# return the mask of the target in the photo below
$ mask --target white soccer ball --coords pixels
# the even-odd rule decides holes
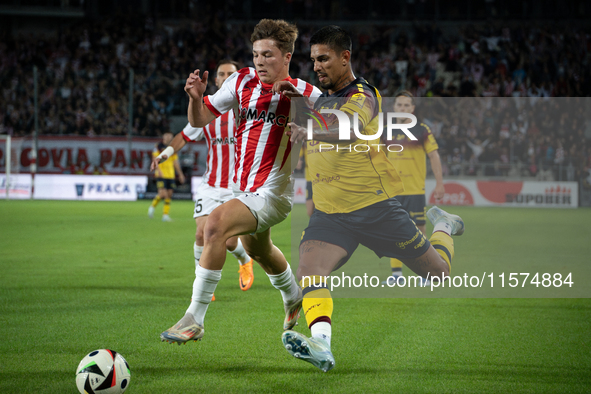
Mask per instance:
[[[92,352],[85,356],[77,367],[76,374],[76,384],[78,389],[81,394],[123,394],[129,385],[131,374],[128,363],[122,355],[112,350],[106,349],[100,349]]]

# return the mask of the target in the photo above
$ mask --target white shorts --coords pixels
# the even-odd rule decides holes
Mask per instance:
[[[219,188],[213,187],[204,182],[202,182],[199,186],[195,194],[195,208],[193,217],[196,218],[203,216],[210,215],[212,211],[223,203],[228,201],[234,197],[232,190],[230,189]]]
[[[281,222],[288,216],[292,208],[293,200],[293,182],[281,194],[277,194],[268,189],[260,188],[255,192],[234,192],[235,197],[247,206],[257,220],[257,226],[256,233],[260,233]]]

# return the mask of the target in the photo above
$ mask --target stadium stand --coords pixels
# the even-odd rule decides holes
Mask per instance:
[[[418,112],[431,126],[441,146],[445,175],[532,176],[542,179],[579,180],[591,167],[590,120],[582,102],[567,97],[587,97],[591,92],[591,30],[587,27],[554,23],[542,24],[523,21],[462,23],[407,22],[395,24],[352,23],[347,26],[354,36],[355,70],[378,88],[386,98],[403,86],[418,97],[442,97],[428,111]],[[250,23],[224,19],[216,12],[199,22],[183,18],[174,22],[120,13],[113,17],[74,22],[50,35],[15,35],[4,29],[0,42],[0,133],[17,136],[30,135],[33,129],[33,65],[39,68],[40,133],[47,135],[127,135],[129,69],[134,69],[133,134],[139,136],[159,136],[171,129],[171,116],[185,114],[186,96],[182,88],[187,72],[199,66],[211,70],[220,58],[237,59],[241,66],[250,65],[251,56],[247,33],[252,27]],[[309,38],[317,26],[300,22],[300,34],[292,67],[292,76],[315,82],[316,78],[307,56]],[[492,100],[493,104],[478,109],[479,117],[471,116],[463,103],[466,97],[505,97],[530,98],[521,100]],[[549,113],[563,113],[562,118],[553,117]],[[544,100],[549,97],[566,97],[559,100]]]

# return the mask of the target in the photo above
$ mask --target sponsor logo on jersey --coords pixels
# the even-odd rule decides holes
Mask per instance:
[[[317,173],[316,175],[316,179],[312,180],[311,182],[313,185],[322,182],[329,183],[340,180],[341,177],[339,175],[335,176],[324,177],[322,178],[321,179],[320,174]]]
[[[223,145],[236,144],[236,139],[233,137],[227,137],[223,138],[215,138],[211,140],[212,145]]]
[[[260,111],[255,108],[242,108],[240,111],[239,118],[248,121],[252,120],[255,121],[262,121],[266,123],[269,123],[283,127],[287,126],[288,117],[284,115],[277,115],[273,112],[264,110]]]

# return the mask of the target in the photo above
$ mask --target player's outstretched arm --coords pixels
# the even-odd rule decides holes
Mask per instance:
[[[348,142],[356,140],[356,137],[352,128],[345,135],[341,135],[338,121],[334,117],[325,125],[319,125],[316,123],[312,123],[312,137],[311,139],[319,141],[332,143],[335,142]],[[286,135],[290,136],[290,141],[294,143],[299,143],[309,139],[308,137],[307,128],[292,122],[287,124],[291,127],[286,130]],[[363,124],[359,120],[357,128],[359,130],[363,130]],[[343,116],[348,116],[350,126],[354,120],[347,115]]]
[[[172,140],[169,146],[173,148],[174,149],[174,153],[176,153],[182,149],[186,144],[187,143],[185,139],[183,137],[182,132],[178,132]]]
[[[207,85],[208,71],[204,71],[203,76],[200,76],[200,70],[197,69],[192,73],[189,76],[186,81],[185,90],[189,96],[188,116],[189,122],[193,127],[203,127],[205,126],[215,119],[215,115],[204,105],[203,98]]]
[[[296,114],[301,114],[307,112],[305,109],[313,108],[313,103],[310,98],[303,95],[291,82],[287,81],[278,81],[273,84],[272,92],[280,94],[290,99],[296,98],[297,100],[291,102],[293,107],[295,103],[295,110]]]
[[[436,200],[440,200],[444,197],[445,191],[442,175],[442,166],[440,156],[437,149],[428,153],[428,155],[433,173],[436,180],[436,186],[434,190],[434,196]]]
[[[186,142],[182,136],[182,133],[178,133],[173,139],[168,147],[163,150],[158,156],[153,157],[150,167],[150,171],[154,171],[158,168],[158,164],[166,160],[171,156],[181,150],[186,144]]]

